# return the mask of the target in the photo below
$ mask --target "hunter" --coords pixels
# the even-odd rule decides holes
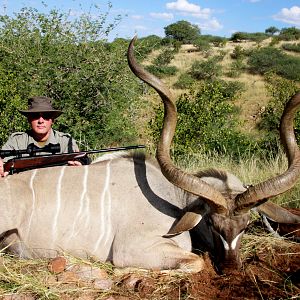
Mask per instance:
[[[18,111],[26,117],[30,125],[31,129],[24,132],[16,132],[11,134],[7,142],[2,146],[2,150],[17,150],[26,149],[28,145],[33,143],[37,147],[41,148],[49,144],[60,144],[60,153],[78,152],[79,150],[75,140],[68,134],[57,131],[52,129],[52,125],[57,117],[58,117],[62,114],[61,110],[54,109],[52,105],[52,99],[42,96],[37,96],[28,99],[28,110],[20,110]],[[0,158],[0,177],[4,177],[8,175],[8,172],[4,172],[4,163],[12,157],[5,157],[4,159]],[[68,165],[75,166],[79,166],[83,164],[79,161],[75,160],[73,161],[68,161]]]

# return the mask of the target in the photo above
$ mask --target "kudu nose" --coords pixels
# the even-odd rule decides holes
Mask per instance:
[[[218,268],[220,273],[224,275],[230,275],[240,271],[241,267],[242,266],[241,261],[231,261],[233,262],[228,262],[220,263],[219,268]]]

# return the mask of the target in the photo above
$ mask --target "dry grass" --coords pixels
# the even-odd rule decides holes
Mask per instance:
[[[269,289],[277,290],[282,294],[287,294],[296,297],[300,290],[290,282],[288,291],[285,291],[286,287],[282,286],[282,281],[287,281],[282,271],[289,272],[288,266],[300,256],[299,245],[288,241],[275,238],[264,233],[250,232],[244,236],[241,248],[241,256],[244,266],[243,270],[230,276],[218,276],[213,270],[208,257],[204,258],[207,262],[207,270],[195,275],[180,273],[161,273],[157,271],[141,271],[121,272],[117,269],[112,269],[110,264],[100,264],[90,261],[80,261],[67,255],[68,260],[78,263],[88,264],[95,268],[102,268],[109,271],[109,280],[113,283],[109,289],[96,289],[91,280],[72,280],[67,271],[57,274],[52,273],[47,269],[48,259],[25,260],[5,255],[0,256],[0,300],[25,300],[42,299],[59,300],[82,299],[86,300],[99,299],[114,300],[145,299],[214,299],[219,294],[218,299],[228,299],[227,293],[232,289],[245,297],[250,292],[244,289],[252,290],[254,294],[267,293]],[[269,285],[266,291],[266,281]],[[287,266],[282,270],[282,265]],[[261,299],[270,299],[264,297]]]
[[[230,156],[230,154],[220,155],[220,154],[211,152],[207,153],[198,152],[181,158],[177,163],[179,166],[191,172],[196,172],[202,169],[211,168],[217,168],[229,171],[238,177],[244,184],[255,184],[284,173],[287,168],[287,160],[285,155],[282,151],[275,157],[260,159],[255,156],[249,155],[249,158],[245,159],[237,159]],[[300,208],[300,181],[292,190],[277,197],[272,199],[275,203],[285,206],[299,208]]]

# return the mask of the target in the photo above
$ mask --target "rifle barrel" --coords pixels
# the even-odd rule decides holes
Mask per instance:
[[[82,151],[80,152],[85,152],[87,154],[100,153],[105,152],[120,151],[124,150],[139,149],[147,147],[144,145],[134,145],[132,146],[116,147],[107,148],[103,149],[93,150],[86,151]]]

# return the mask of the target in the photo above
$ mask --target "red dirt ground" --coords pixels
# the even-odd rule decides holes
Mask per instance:
[[[236,271],[229,275],[218,275],[212,266],[210,260],[206,257],[207,269],[199,274],[179,277],[172,281],[161,275],[154,277],[145,277],[138,282],[135,287],[134,292],[123,291],[122,295],[128,297],[128,299],[200,299],[207,300],[216,299],[300,299],[300,245],[292,244],[288,252],[276,247],[270,251],[264,251],[255,253],[246,260],[241,271]],[[164,281],[168,281],[167,286],[164,286]],[[118,297],[114,297],[113,299],[118,299]]]
[[[118,275],[108,272],[101,283],[109,288],[95,288],[95,283],[76,279],[76,275],[62,268],[58,274],[47,275],[45,279],[45,287],[51,291],[55,285],[55,295],[47,297],[24,291],[20,290],[12,295],[0,293],[0,299],[11,300],[56,299],[68,300],[73,299],[90,300],[94,299],[117,300],[152,300],[195,299],[199,300],[226,299],[271,299],[300,299],[300,244],[283,242],[279,240],[271,245],[267,242],[259,247],[255,246],[251,249],[247,248],[247,252],[244,256],[242,270],[236,271],[229,275],[220,275],[216,273],[208,256],[205,257],[207,268],[198,274],[176,274],[171,275],[153,271],[145,273],[133,273]],[[39,266],[39,271],[47,268],[47,264]]]

